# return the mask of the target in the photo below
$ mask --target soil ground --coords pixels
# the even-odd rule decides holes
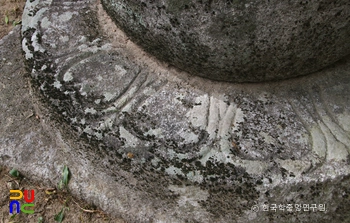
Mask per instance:
[[[54,220],[55,216],[64,208],[64,217],[62,222],[75,223],[81,222],[92,223],[112,222],[115,223],[124,223],[124,221],[119,219],[111,218],[101,211],[79,199],[72,197],[66,190],[58,190],[55,186],[51,187],[46,187],[37,182],[33,182],[28,178],[24,176],[20,178],[12,177],[9,173],[10,168],[0,167],[0,223],[22,223],[24,222],[28,223],[61,222]],[[34,209],[34,214],[27,214],[22,212],[19,214],[9,215],[9,203],[10,189],[29,190],[35,190]],[[11,196],[15,196],[17,194],[11,194]],[[24,200],[20,200],[21,205]]]
[[[93,206],[86,203],[78,198],[73,197],[68,191],[62,190],[57,190],[57,185],[48,186],[47,182],[36,182],[32,180],[30,175],[19,178],[12,177],[9,173],[11,167],[0,166],[0,223],[42,223],[61,222],[59,221],[55,221],[55,216],[64,208],[64,217],[62,222],[74,223],[83,222],[96,223],[105,222],[122,223],[126,222],[118,218],[114,218],[107,215]],[[20,22],[25,2],[25,0],[0,0],[0,39],[7,35],[15,26],[16,24]],[[35,190],[34,209],[34,214],[26,214],[22,212],[19,214],[9,215],[10,189],[29,190]],[[20,200],[21,205],[24,200]]]
[[[16,24],[20,24],[24,6],[26,1],[24,0],[0,0],[0,39],[6,35],[7,35],[7,33],[11,31]]]

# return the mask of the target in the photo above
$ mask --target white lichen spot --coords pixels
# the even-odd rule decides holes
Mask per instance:
[[[85,125],[86,121],[84,118],[82,119],[81,119],[80,123],[83,125]]]
[[[65,23],[69,21],[75,13],[76,14],[78,13],[76,12],[72,12],[68,11],[64,13],[59,16],[59,18],[58,18],[61,23]]]
[[[101,46],[102,51],[103,50],[111,50],[112,48],[112,44],[108,43]]]
[[[93,134],[93,130],[89,127],[91,126],[87,126],[83,131],[88,134],[91,135]]]
[[[168,149],[166,153],[168,159],[170,159],[170,160],[174,158],[175,156],[176,158],[178,154],[172,149]]]
[[[31,38],[32,44],[33,48],[34,46],[34,51],[37,52],[43,52],[41,53],[45,52],[45,50],[39,42],[38,36],[41,35],[37,32],[39,31],[35,31],[32,36]]]
[[[270,100],[267,98],[271,97],[269,92],[260,92],[259,97],[258,95],[258,100],[263,101],[261,102],[266,102]]]
[[[68,82],[73,80],[73,76],[71,72],[69,72],[69,71],[65,73],[63,79],[65,82]]]
[[[84,51],[82,52],[87,51],[88,47],[86,44],[81,44],[83,45],[78,46],[78,50],[80,51]]]
[[[166,167],[165,172],[168,173],[170,175],[179,175],[184,176],[184,174],[181,169],[173,166],[171,166],[167,168]]]
[[[96,104],[100,104],[101,100],[102,99],[98,99],[93,102]]]
[[[41,27],[44,29],[48,29],[46,28],[50,27],[51,23],[47,17],[44,17],[41,21]]]
[[[68,42],[69,41],[69,37],[67,36],[60,36],[59,39],[61,42]]]
[[[87,37],[85,36],[81,36],[79,40],[78,41],[79,43],[83,43],[87,41]]]
[[[202,158],[201,157],[200,161],[203,166],[205,166],[207,161],[217,153],[217,151],[213,148],[207,146],[203,146],[200,150],[199,154],[200,154]]]
[[[86,96],[87,94],[88,93],[84,91],[83,92],[81,88],[80,91],[82,96]]]
[[[108,107],[107,109],[103,110],[103,113],[114,112],[118,111],[116,110],[118,109],[114,106],[110,106],[112,107]]]
[[[69,6],[73,4],[73,2],[64,2],[62,3],[66,6]]]
[[[276,162],[280,164],[281,166],[282,167],[290,172],[292,172],[296,177],[300,177],[304,171],[305,171],[310,168],[311,163],[307,160],[304,161],[300,160],[289,160],[291,159],[286,160],[276,159]]]
[[[92,114],[96,114],[98,112],[93,108],[86,108],[85,110],[85,114],[89,114],[88,113]]]
[[[125,146],[130,147],[134,147],[139,144],[140,144],[140,140],[135,136],[129,132],[122,126],[119,127],[120,133],[120,137],[121,137],[125,139]]]
[[[115,65],[115,67],[114,68],[117,73],[117,74],[122,76],[126,74],[127,72],[124,68],[119,65]]]
[[[108,101],[106,102],[110,101],[116,97],[116,94],[114,93],[107,92],[103,94],[105,98],[105,101]]]
[[[267,133],[263,132],[260,132],[259,135],[263,137],[265,142],[269,144],[275,144],[276,142],[276,140]]]
[[[54,85],[55,88],[60,89],[62,85],[60,82],[61,81],[55,81],[53,85]]]
[[[84,44],[83,44],[79,46],[78,49],[79,51],[84,52],[88,52],[97,53],[100,49],[99,47],[95,46],[89,47],[88,45]]]
[[[172,191],[180,196],[178,199],[178,205],[181,207],[191,207],[191,206],[197,209],[201,209],[202,208],[200,204],[199,203],[200,201],[204,201],[208,199],[209,195],[208,191],[203,190],[198,187],[194,186],[185,186],[187,187],[174,185],[169,185],[168,189]]]
[[[113,128],[114,121],[115,119],[115,115],[110,116],[112,117],[107,118],[104,122],[100,124],[100,129],[103,130],[109,130]]]
[[[100,75],[99,75],[96,77],[98,81],[102,81],[103,79],[104,78]]]
[[[195,170],[197,171],[192,171],[188,172],[186,176],[187,178],[188,179],[193,182],[202,183],[203,181],[203,177],[200,173],[200,171]]]
[[[102,39],[98,38],[94,40],[93,39],[92,44],[97,44],[101,42],[101,40]]]
[[[99,141],[100,140],[103,138],[103,134],[98,132],[95,132],[95,135]]]
[[[143,134],[145,135],[143,136],[155,136],[156,138],[160,138],[160,139],[164,138],[162,129],[161,128],[157,128],[155,129],[151,129]]]
[[[32,53],[29,49],[27,45],[27,40],[25,37],[22,42],[22,48],[25,53],[25,57],[27,60],[33,58],[33,54]]]
[[[44,65],[41,67],[41,71],[45,71],[43,70],[47,69],[47,67],[48,66]]]
[[[199,140],[198,135],[194,134],[193,132],[187,131],[183,131],[178,134],[184,139],[183,143],[186,144],[193,143],[197,143]]]
[[[151,160],[151,164],[155,167],[157,166],[160,160],[156,157]]]
[[[234,164],[239,165],[245,168],[247,172],[248,173],[254,175],[258,175],[262,174],[267,170],[269,166],[268,163],[262,161],[246,160],[241,160],[241,162],[234,163]]]
[[[35,6],[40,3],[41,4],[46,5],[45,1],[32,1],[28,1],[25,6],[23,15],[22,16],[22,33],[23,33],[31,28],[33,28],[37,29],[39,24],[38,21],[41,21],[43,18],[44,13],[48,10],[48,7],[42,7],[41,5],[40,9],[33,15],[31,12],[35,9],[39,8],[39,7]],[[49,4],[50,5],[52,1],[46,1],[48,5]]]

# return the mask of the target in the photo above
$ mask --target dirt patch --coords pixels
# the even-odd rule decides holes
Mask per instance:
[[[0,6],[1,4],[0,11],[0,39],[2,38],[10,32],[13,28],[16,25],[20,24],[24,6],[26,1],[24,0],[0,0]]]
[[[53,185],[43,185],[43,183],[33,182],[25,176],[19,177],[20,178],[12,177],[9,173],[10,168],[0,167],[0,222],[5,223],[26,222],[30,223],[47,222],[56,222],[54,219],[57,214],[64,208],[64,218],[62,222],[78,223],[79,222],[87,222],[98,223],[103,222],[124,223],[123,220],[108,217],[105,213],[95,207],[84,202],[70,195],[69,191],[63,190],[59,190]],[[29,210],[34,209],[34,214],[28,214],[21,212],[19,214],[11,215],[9,214],[10,190],[34,190],[34,208],[31,207],[25,208]],[[20,200],[20,204],[22,204],[23,200]],[[15,196],[15,194],[11,194],[11,196]]]

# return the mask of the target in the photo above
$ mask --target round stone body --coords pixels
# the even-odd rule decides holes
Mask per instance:
[[[235,82],[256,82],[285,79],[308,74],[324,68],[342,58],[350,52],[350,25],[349,18],[350,2],[346,0],[322,1],[292,0],[249,1],[225,0],[156,0],[152,1],[136,0],[102,0],[105,9],[117,24],[121,28],[128,34],[130,38],[159,59],[192,74],[215,80]]]

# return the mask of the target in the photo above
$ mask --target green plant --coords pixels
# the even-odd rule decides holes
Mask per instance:
[[[9,18],[6,14],[4,17],[4,19],[6,24],[10,23],[9,22]]]
[[[60,182],[59,181],[58,189],[62,189],[66,187],[67,187],[70,175],[69,170],[67,166],[64,166],[62,174],[62,178]]]
[[[20,177],[20,174],[18,170],[14,169],[13,169],[11,170],[10,170],[9,174],[12,176],[17,178]]]
[[[64,217],[64,213],[66,209],[70,210],[69,209],[68,207],[63,207],[59,213],[54,216],[54,220],[61,223],[63,221]]]
[[[19,23],[20,25],[22,21],[21,20],[17,21],[15,21],[17,20],[13,21],[12,25],[15,26],[19,25]]]
[[[10,220],[13,220],[17,215],[18,214],[13,214],[10,218]]]

